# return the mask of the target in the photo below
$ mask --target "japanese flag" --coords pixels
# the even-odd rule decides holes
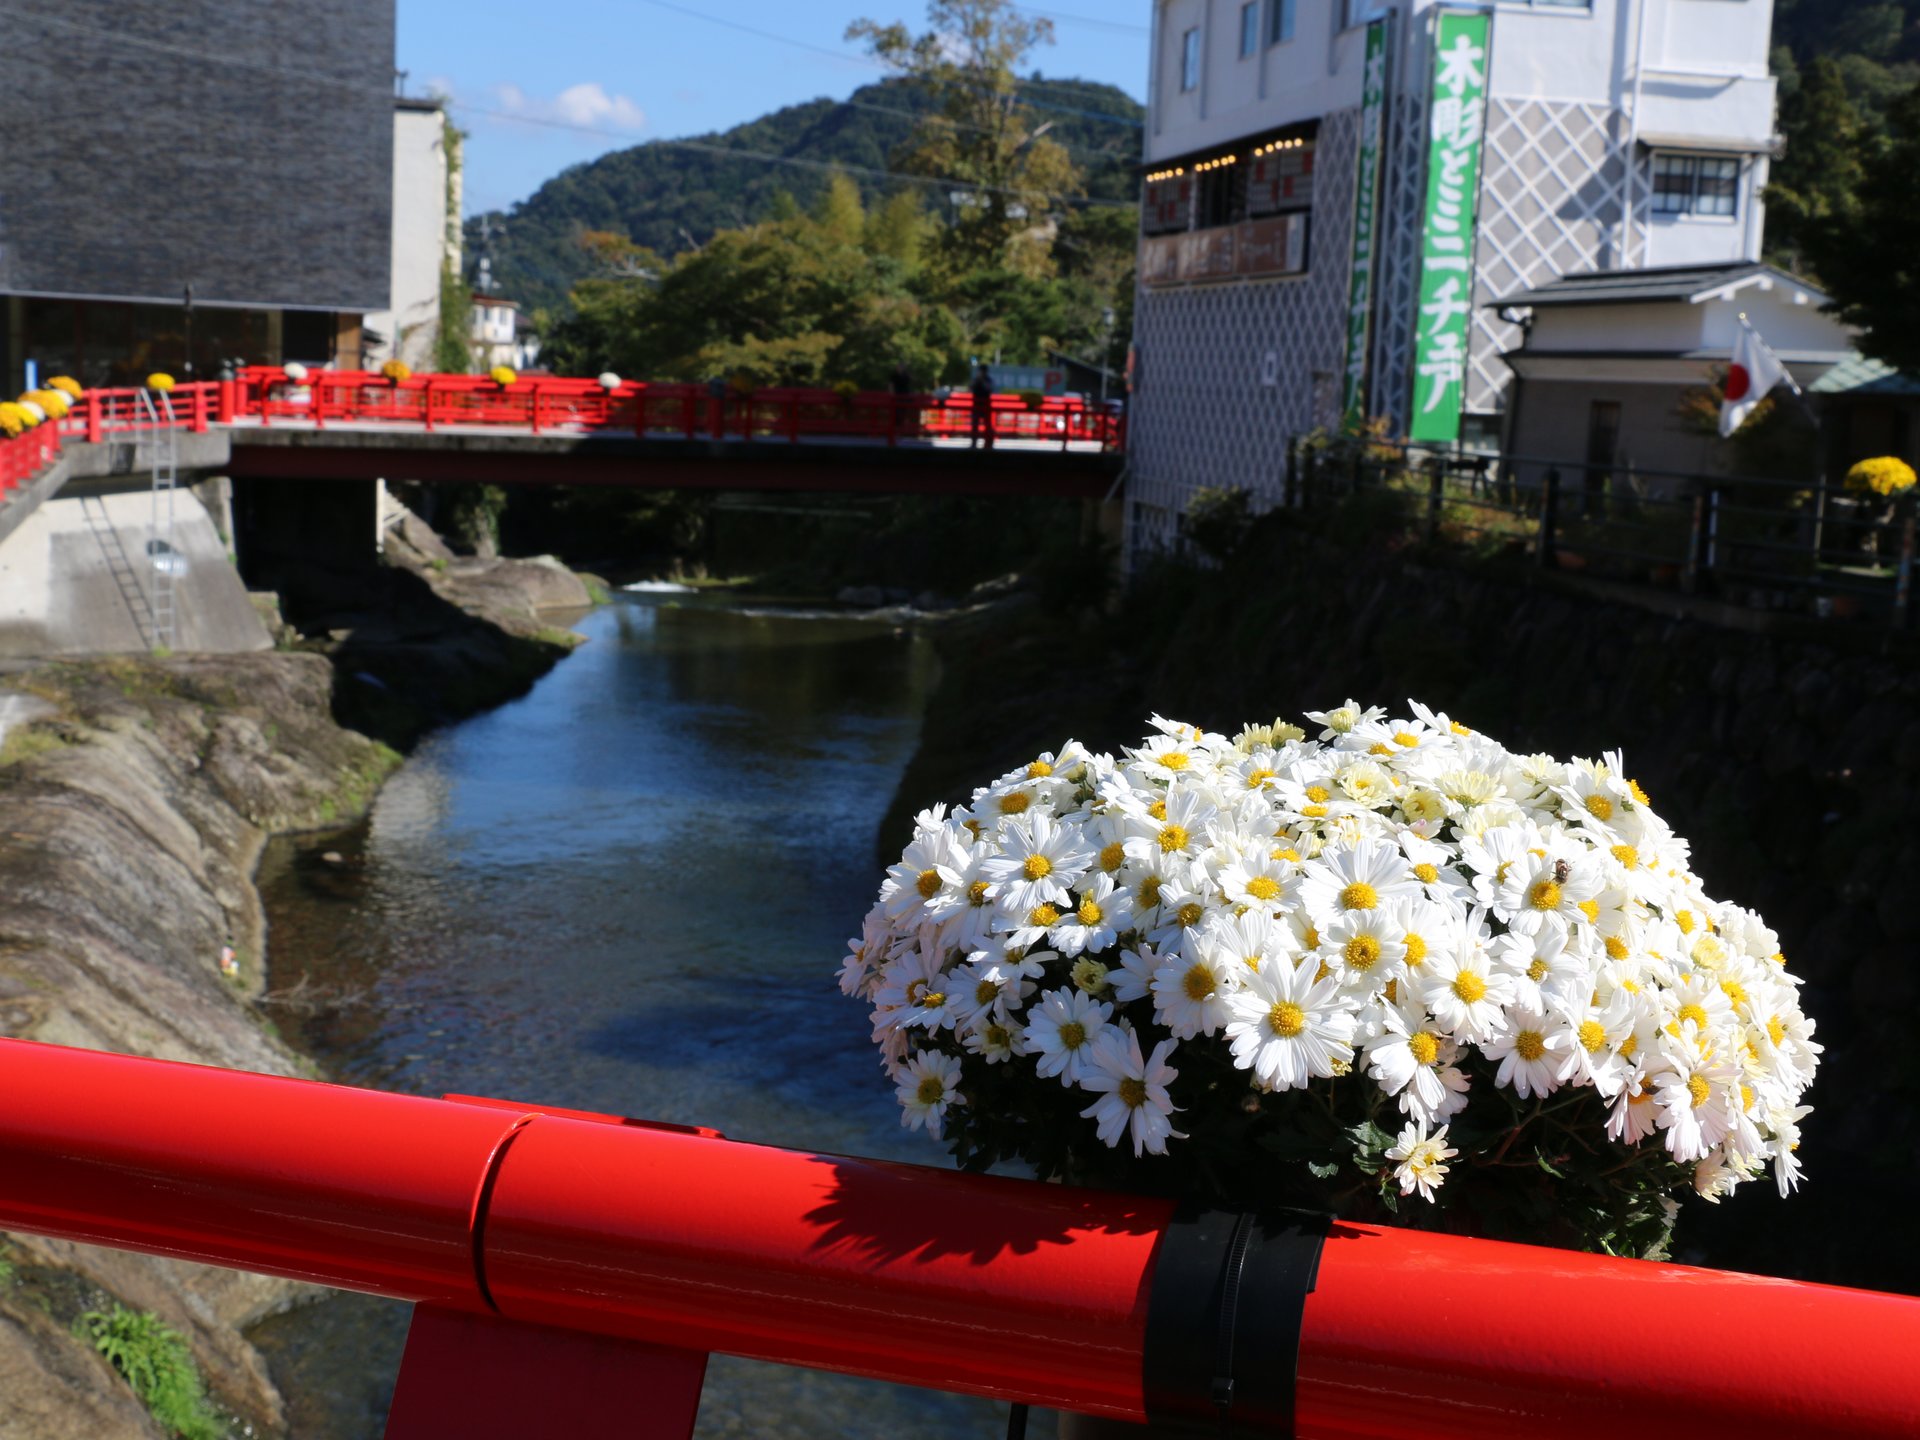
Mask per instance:
[[[1784,383],[1798,395],[1799,388],[1785,368],[1743,315],[1725,382],[1719,430],[1722,437],[1730,437],[1743,425],[1752,412],[1775,385]]]

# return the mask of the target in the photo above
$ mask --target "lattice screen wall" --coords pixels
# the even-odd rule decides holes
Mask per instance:
[[[1419,234],[1425,195],[1425,164],[1428,146],[1426,102],[1422,94],[1396,93],[1390,103],[1385,152],[1386,171],[1382,191],[1381,254],[1377,282],[1369,409],[1373,416],[1388,416],[1393,433],[1404,432],[1410,388],[1410,371],[1419,289]]]
[[[1350,262],[1357,111],[1330,113],[1321,124],[1315,162],[1316,191],[1308,275],[1293,280],[1231,282],[1141,290],[1136,313],[1137,378],[1129,427],[1128,548],[1135,552],[1171,544],[1176,523],[1194,490],[1205,485],[1246,487],[1261,510],[1280,502],[1289,438],[1338,419]],[[1278,353],[1277,385],[1261,383],[1267,351]]]
[[[1488,108],[1484,179],[1478,219],[1476,301],[1479,307],[1498,297],[1576,272],[1639,267],[1648,264],[1651,201],[1647,166],[1629,167],[1624,115],[1607,105],[1493,97]],[[1467,402],[1468,410],[1499,410],[1511,374],[1499,356],[1520,342],[1520,331],[1487,308],[1474,310]]]

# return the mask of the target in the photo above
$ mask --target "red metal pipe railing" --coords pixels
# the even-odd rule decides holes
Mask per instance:
[[[729,1142],[704,1133],[494,1102],[427,1099],[3,1040],[0,1054],[0,1226],[366,1290],[449,1309],[689,1350],[705,1349],[1137,1420],[1143,1417],[1142,1350],[1159,1243],[1172,1213],[1167,1202]],[[1304,1440],[1383,1440],[1412,1433],[1597,1440],[1706,1431],[1753,1437],[1911,1437],[1920,1431],[1920,1299],[1343,1223],[1333,1226],[1306,1309],[1298,1363],[1297,1428]]]
[[[539,376],[503,388],[487,376],[422,374],[397,382],[371,372],[316,370],[295,381],[280,367],[245,367],[234,379],[177,385],[172,392],[175,427],[201,434],[216,425],[417,426],[426,431],[455,427],[512,428],[533,433],[615,433],[796,443],[833,438],[897,445],[903,440],[962,439],[975,435],[975,410],[969,393],[936,396],[789,388],[742,392],[699,385],[625,381],[610,391],[594,380]],[[154,429],[155,421],[139,404],[138,387],[88,390],[66,416],[0,442],[0,494],[20,484],[48,462],[63,437],[91,442]],[[1112,452],[1124,448],[1125,424],[1117,411],[1072,397],[1048,397],[1034,406],[1013,395],[995,395],[979,428],[980,438],[1093,446]]]

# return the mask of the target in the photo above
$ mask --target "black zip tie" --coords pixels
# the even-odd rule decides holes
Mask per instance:
[[[1234,1436],[1293,1438],[1295,1387],[1302,1320],[1331,1217],[1302,1211],[1257,1215],[1181,1207],[1162,1238],[1151,1281],[1142,1374],[1147,1421],[1171,1434],[1227,1440]]]

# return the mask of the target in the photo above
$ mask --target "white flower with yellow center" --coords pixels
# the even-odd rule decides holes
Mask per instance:
[[[951,972],[952,1010],[956,1017],[956,1028],[963,1034],[971,1033],[990,1021],[1003,1021],[1012,1013],[1022,1008],[1035,987],[1033,976],[1040,970],[1040,965],[984,956]]]
[[[1194,935],[1218,909],[1218,903],[1209,892],[1192,889],[1178,883],[1169,883],[1160,887],[1157,923],[1148,932],[1148,939],[1161,949],[1179,949]]]
[[[1395,1145],[1385,1152],[1387,1159],[1395,1162],[1394,1176],[1399,1183],[1401,1196],[1410,1196],[1417,1191],[1424,1200],[1433,1202],[1435,1190],[1444,1180],[1451,1168],[1444,1162],[1458,1156],[1458,1151],[1447,1145],[1449,1127],[1444,1125],[1429,1136],[1426,1121],[1416,1121],[1401,1132]]]
[[[958,1088],[962,1078],[961,1064],[958,1058],[934,1050],[922,1050],[908,1057],[896,1082],[896,1092],[902,1107],[902,1124],[909,1128],[925,1128],[930,1135],[939,1137],[949,1107],[966,1104]]]
[[[1510,933],[1495,939],[1490,950],[1497,964],[1511,977],[1512,1003],[1543,1011],[1564,998],[1592,988],[1592,970],[1579,952],[1569,948],[1566,931],[1545,929],[1529,937]]]
[[[889,1027],[915,1027],[933,1030],[953,1027],[960,996],[954,986],[958,978],[944,970],[945,956],[936,946],[923,943],[888,961],[881,973],[875,996],[876,1013],[884,1015]]]
[[[1270,914],[1276,914],[1287,905],[1298,885],[1299,864],[1277,856],[1286,848],[1268,841],[1250,849],[1221,868],[1217,882],[1228,903]]]
[[[1583,852],[1563,842],[1551,842],[1508,866],[1503,877],[1494,885],[1491,907],[1513,933],[1530,937],[1547,928],[1567,930],[1587,919],[1580,905],[1595,898],[1601,889],[1600,867]]]
[[[903,853],[901,862],[889,868],[880,890],[881,903],[888,919],[904,927],[941,919],[963,901],[961,876],[972,860],[969,848],[956,842],[954,835],[943,827],[920,832]]]
[[[1496,964],[1484,945],[1484,922],[1470,919],[1462,931],[1463,942],[1450,952],[1432,956],[1407,983],[1417,999],[1454,1040],[1462,1043],[1487,1041],[1505,1026],[1504,1008],[1512,999],[1511,974]]]
[[[1339,1067],[1351,1066],[1354,1017],[1334,980],[1314,981],[1315,966],[1310,960],[1301,966],[1267,965],[1245,977],[1240,988],[1229,997],[1230,1020],[1224,1031],[1236,1066],[1252,1072],[1258,1085],[1270,1091],[1304,1087],[1310,1079],[1331,1077]]]
[[[1085,848],[1078,826],[1064,820],[1057,822],[1046,814],[1038,814],[1009,823],[1001,833],[1002,853],[982,860],[979,872],[999,888],[998,902],[1004,913],[1014,917],[1026,916],[1041,904],[1063,905],[1069,898],[1069,888],[1093,863],[1095,856]]]
[[[1317,921],[1329,921],[1342,914],[1377,910],[1395,899],[1419,895],[1421,888],[1399,846],[1385,840],[1367,839],[1351,845],[1330,845],[1301,867],[1299,894],[1301,904]]]
[[[1049,990],[1029,1012],[1024,1034],[1025,1045],[1038,1056],[1037,1073],[1042,1077],[1058,1076],[1064,1084],[1077,1085],[1092,1063],[1094,1043],[1111,1027],[1112,1003],[1098,1002],[1076,988]]]
[[[1074,958],[1084,952],[1105,950],[1114,944],[1119,933],[1131,927],[1133,916],[1133,895],[1128,891],[1118,888],[1113,876],[1097,872],[1091,880],[1083,879],[1050,935],[1050,944],[1063,955]]]
[[[1557,1077],[1562,1084],[1590,1085],[1610,1100],[1620,1092],[1632,1068],[1619,1048],[1634,1031],[1635,1013],[1625,992],[1618,991],[1603,1005],[1588,997],[1570,996],[1560,1002],[1552,1019],[1566,1032]]]
[[[1188,873],[1210,844],[1209,830],[1219,812],[1198,784],[1188,783],[1171,785],[1164,795],[1127,815],[1125,853],[1135,863],[1176,867]]]
[[[1319,959],[1344,990],[1361,999],[1379,993],[1405,973],[1406,948],[1405,933],[1389,906],[1371,909],[1347,911],[1331,919],[1323,931]]]
[[[1129,758],[1122,769],[1131,776],[1143,782],[1166,784],[1192,773],[1197,773],[1209,765],[1209,757],[1198,747],[1196,731],[1194,735],[1162,735],[1151,738],[1141,747],[1126,752]]]
[[[962,1039],[967,1051],[989,1065],[1002,1064],[1028,1053],[1021,1024],[1013,1019],[990,1018],[978,1028],[966,1034]]]
[[[1674,1068],[1663,1073],[1655,1095],[1656,1123],[1665,1132],[1664,1145],[1677,1161],[1690,1162],[1702,1159],[1727,1137],[1741,1108],[1738,1070],[1726,1061],[1709,1055],[1691,1055],[1669,1048],[1667,1055]]]
[[[1201,936],[1188,947],[1189,954],[1166,956],[1151,983],[1155,1017],[1177,1040],[1216,1034],[1232,1016],[1228,1000],[1249,972],[1232,949],[1215,936]]]
[[[1382,1008],[1383,1032],[1366,1046],[1367,1074],[1388,1094],[1397,1097],[1401,1110],[1412,1118],[1430,1123],[1447,1119],[1466,1105],[1469,1081],[1454,1063],[1459,1048],[1419,1006],[1393,1005]]]
[[[1173,1106],[1167,1087],[1180,1073],[1167,1063],[1175,1048],[1173,1040],[1160,1040],[1149,1057],[1143,1059],[1137,1034],[1110,1029],[1099,1040],[1090,1070],[1081,1078],[1080,1087],[1101,1096],[1080,1114],[1096,1121],[1098,1138],[1110,1146],[1117,1146],[1122,1136],[1130,1134],[1136,1158],[1144,1153],[1165,1154],[1169,1137],[1185,1138],[1172,1129]]]
[[[1560,1085],[1559,1071],[1568,1041],[1564,1026],[1555,1024],[1539,1011],[1516,1005],[1506,1013],[1505,1028],[1480,1045],[1483,1055],[1498,1064],[1495,1083],[1512,1088],[1522,1099],[1550,1094]]]

